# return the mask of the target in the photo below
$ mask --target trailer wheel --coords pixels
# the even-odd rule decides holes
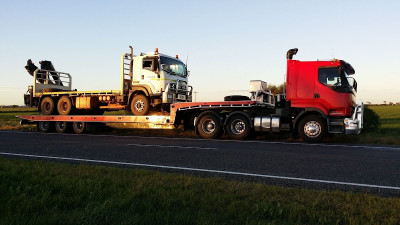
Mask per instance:
[[[221,132],[221,125],[220,121],[215,115],[211,114],[207,114],[201,118],[197,126],[198,131],[200,136],[206,139],[210,139],[218,137]]]
[[[40,105],[40,111],[45,115],[49,115],[53,114],[54,110],[54,102],[52,98],[48,96],[44,98],[43,98]]]
[[[138,116],[145,115],[148,113],[149,109],[149,102],[146,96],[139,94],[140,95],[136,95],[132,100],[130,106],[131,111],[133,114]]]
[[[68,131],[69,123],[68,123],[65,121],[59,121],[55,122],[55,128],[56,132],[61,133],[66,133]]]
[[[60,115],[69,115],[72,110],[72,104],[71,99],[67,96],[62,96],[58,101],[57,106],[57,110]]]
[[[73,122],[73,129],[76,134],[81,134],[85,132],[86,128],[85,122]]]
[[[244,139],[248,137],[251,131],[251,128],[250,123],[248,120],[248,119],[241,115],[233,115],[229,120],[226,126],[226,130],[229,137],[233,139],[237,139],[240,140]]]
[[[43,133],[49,133],[52,129],[53,124],[51,122],[47,121],[39,121],[37,125],[38,132],[39,131]]]
[[[327,132],[327,128],[326,124],[322,118],[312,115],[310,116],[305,117],[299,122],[298,131],[298,132],[300,136],[304,141],[311,142],[317,142],[322,140],[325,136]]]

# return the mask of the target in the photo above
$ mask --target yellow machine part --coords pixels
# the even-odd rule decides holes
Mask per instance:
[[[79,109],[92,109],[97,108],[99,107],[99,103],[98,98],[97,96],[91,97],[87,97],[83,96],[81,97],[77,97],[76,100],[76,108]]]

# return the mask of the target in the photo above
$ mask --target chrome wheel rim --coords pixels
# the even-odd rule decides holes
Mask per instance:
[[[145,104],[143,100],[139,100],[135,102],[135,110],[139,112],[143,111],[144,110],[144,106]]]
[[[65,127],[65,123],[63,122],[59,122],[57,123],[56,124],[56,125],[58,129],[59,130],[63,130]]]
[[[245,123],[241,120],[239,119],[234,120],[231,124],[231,129],[232,133],[237,134],[235,135],[239,135],[241,134],[245,131],[246,127]]]
[[[41,130],[47,130],[49,127],[49,123],[47,122],[42,122],[41,124],[40,122]]]
[[[75,127],[77,130],[81,130],[83,127],[83,123],[81,122],[77,122],[76,124],[75,122]]]
[[[322,131],[321,126],[318,122],[314,121],[308,121],[304,126],[304,133],[309,137],[316,137],[320,135]]]
[[[215,121],[210,119],[208,119],[204,121],[202,125],[202,129],[204,133],[209,134],[213,133],[215,131],[216,127]]]

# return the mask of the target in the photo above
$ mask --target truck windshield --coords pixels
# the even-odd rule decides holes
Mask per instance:
[[[343,75],[346,79],[347,83],[348,86],[353,88],[356,93],[357,91],[357,84],[356,80],[352,77],[350,77],[343,69]]]
[[[318,71],[318,78],[319,82],[328,87],[338,92],[343,92],[347,93],[356,92],[357,90],[357,83],[354,78],[348,76],[346,72],[343,68],[337,67],[329,67],[327,68],[319,68]]]
[[[163,70],[171,74],[178,75],[185,77],[187,76],[186,66],[181,62],[177,60],[172,59],[167,57],[161,56],[160,59],[160,63]]]

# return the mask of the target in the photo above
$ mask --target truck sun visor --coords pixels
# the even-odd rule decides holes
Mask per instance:
[[[340,63],[342,67],[348,75],[351,75],[355,74],[355,70],[354,69],[350,64],[343,60],[340,60]]]

